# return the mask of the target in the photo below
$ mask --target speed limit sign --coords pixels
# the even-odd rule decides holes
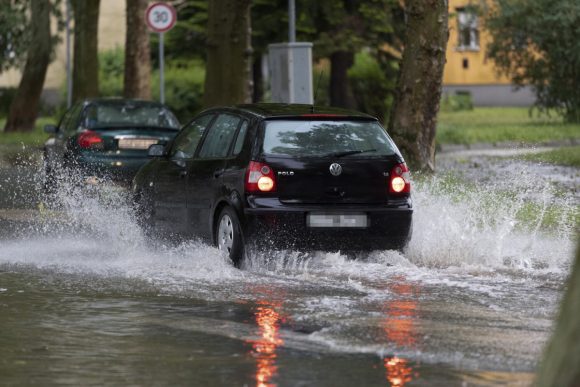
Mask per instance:
[[[146,21],[148,26],[151,30],[155,32],[162,33],[169,31],[175,25],[177,17],[174,7],[167,3],[158,2],[150,5],[149,6],[146,11]]]

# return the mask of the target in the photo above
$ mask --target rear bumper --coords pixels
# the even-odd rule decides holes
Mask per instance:
[[[246,238],[251,242],[270,247],[284,249],[309,249],[331,251],[364,251],[394,249],[402,249],[408,244],[412,233],[412,218],[413,210],[409,199],[408,204],[395,207],[386,205],[366,206],[359,205],[339,206],[314,205],[310,206],[287,206],[281,205],[269,207],[248,208],[244,210],[244,229]],[[308,227],[307,222],[307,217],[310,212],[330,214],[337,214],[362,213],[367,215],[368,222],[366,228],[330,228]]]
[[[118,155],[100,154],[95,152],[91,154],[88,153],[79,155],[76,160],[77,166],[82,170],[84,174],[111,179],[117,181],[130,182],[137,172],[149,159],[146,155],[142,156],[136,156],[130,157]]]

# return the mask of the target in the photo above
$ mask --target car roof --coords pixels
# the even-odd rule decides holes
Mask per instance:
[[[305,104],[260,103],[254,104],[242,104],[229,107],[223,107],[220,109],[236,110],[251,114],[260,118],[268,119],[295,118],[309,118],[344,119],[353,119],[376,120],[375,117],[357,111],[333,107],[320,106]]]
[[[156,101],[137,99],[119,98],[112,97],[108,98],[95,98],[85,99],[83,102],[84,105],[92,104],[113,105],[125,105],[130,104],[140,106],[151,106],[164,107],[166,106]]]

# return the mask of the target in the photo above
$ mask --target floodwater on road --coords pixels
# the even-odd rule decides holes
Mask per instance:
[[[258,386],[315,385],[340,386],[363,385],[529,385],[551,328],[568,273],[577,231],[574,219],[579,207],[574,196],[550,184],[539,184],[530,167],[501,168],[502,179],[462,179],[442,173],[436,177],[417,179],[414,189],[415,214],[413,239],[406,253],[379,251],[350,260],[339,252],[253,251],[242,270],[235,269],[217,249],[194,240],[176,245],[150,241],[143,236],[119,190],[106,186],[93,192],[73,189],[61,194],[59,209],[0,209],[0,385],[254,385]],[[25,174],[31,193],[34,189],[34,174]]]

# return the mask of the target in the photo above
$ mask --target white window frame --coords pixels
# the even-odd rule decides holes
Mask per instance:
[[[479,38],[479,26],[478,15],[474,12],[468,9],[464,8],[457,8],[457,15],[458,40],[456,49],[459,51],[480,51]],[[469,29],[469,44],[467,45],[463,44],[462,40],[463,36],[463,32],[465,29]]]

